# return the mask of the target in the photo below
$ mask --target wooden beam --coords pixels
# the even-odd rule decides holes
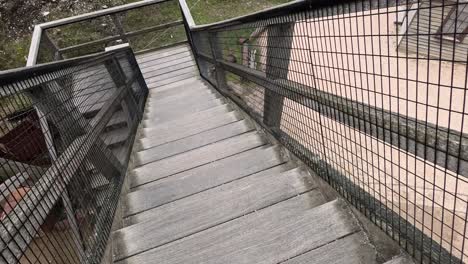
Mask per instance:
[[[266,73],[266,78],[271,79],[288,79],[289,65],[290,60],[292,43],[294,34],[294,23],[286,23],[284,24],[276,24],[267,26],[267,38]],[[280,127],[283,109],[284,97],[273,91],[266,88],[264,98],[263,121],[272,131],[278,130]]]
[[[211,33],[208,33],[212,56],[214,59],[214,64],[216,71],[216,78],[217,88],[221,90],[221,91],[225,91],[228,89],[226,81],[226,75],[223,68],[221,66],[218,62],[218,60],[223,60],[223,46],[219,40],[218,36],[219,35],[215,32]]]

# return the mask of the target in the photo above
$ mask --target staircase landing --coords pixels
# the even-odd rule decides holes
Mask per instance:
[[[200,79],[196,65],[188,46],[178,46],[172,48],[138,56],[137,58],[150,90],[144,119],[135,147],[134,168],[129,177],[129,191],[123,198],[124,227],[113,233],[113,256],[116,263],[304,263],[376,263],[376,251],[344,201],[336,200],[327,202],[309,172],[288,159],[282,152],[280,146],[274,145],[219,94]]]

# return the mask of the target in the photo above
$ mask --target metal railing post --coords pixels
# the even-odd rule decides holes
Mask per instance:
[[[32,91],[28,92],[29,96],[34,103],[36,112],[39,117],[41,127],[47,147],[49,152],[50,158],[52,162],[56,161],[58,157],[48,122],[44,113],[52,114],[54,110],[49,108],[48,106],[44,104],[44,95],[43,90],[38,88]],[[61,199],[63,203],[68,221],[69,221],[71,229],[74,235],[72,239],[78,251],[78,256],[81,262],[83,262],[85,257],[85,252],[84,245],[75,216],[69,194],[65,187],[65,191],[61,193]],[[52,82],[48,85],[57,85],[57,82]],[[63,178],[59,178],[60,181],[63,182]]]
[[[289,66],[294,29],[294,23],[287,23],[285,24],[279,24],[269,25],[267,28],[267,48],[266,71],[266,77],[269,79],[288,79]],[[280,129],[284,101],[284,97],[268,89],[265,89],[263,116],[263,122],[274,131]]]
[[[115,57],[111,60],[106,61],[105,65],[114,83],[116,88],[126,85],[127,80],[119,62]],[[137,110],[138,106],[132,95],[132,93],[128,93],[121,104],[123,110],[127,119],[129,125],[133,119],[133,115]]]
[[[223,50],[222,45],[219,41],[218,34],[217,32],[210,32],[209,35],[209,40],[213,58],[215,62],[216,80],[218,88],[222,91],[227,91],[228,89],[227,83],[226,80],[226,75],[224,69],[220,63],[223,59]]]
[[[46,44],[54,50],[54,61],[62,60],[63,58],[63,57],[60,51],[60,47],[50,38],[46,31],[43,32],[43,37],[45,41]]]
[[[119,14],[113,14],[112,13],[111,18],[117,30],[117,32],[120,36],[122,40],[123,41],[127,43],[131,43],[130,42],[126,35],[124,28],[122,24],[121,17]]]

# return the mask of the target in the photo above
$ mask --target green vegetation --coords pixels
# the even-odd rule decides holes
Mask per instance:
[[[0,31],[0,70],[3,70],[25,66],[27,53],[28,55],[30,41],[31,37],[29,36],[22,37],[18,39],[9,39],[4,35]]]
[[[187,4],[189,5],[192,14],[196,23],[201,24],[211,23],[235,17],[255,12],[277,5],[289,2],[292,0],[187,0]]]
[[[80,8],[70,10],[63,6],[52,6],[48,9],[50,13],[44,18],[39,11],[32,14],[41,18],[25,22],[23,17],[20,23],[11,22],[7,25],[0,27],[0,70],[21,67],[25,65],[32,33],[30,28],[21,29],[15,34],[11,34],[11,25],[19,24],[36,23],[53,20],[99,9],[105,5],[109,7],[137,1],[138,0],[99,0],[95,1],[80,1]],[[253,0],[249,1],[241,0],[188,0],[187,2],[190,7],[196,23],[201,24],[210,23],[250,13],[290,1],[291,0]],[[111,17],[107,16],[90,21],[70,25],[51,30],[47,34],[61,47],[66,47],[116,34],[116,30]],[[161,4],[147,7],[129,12],[122,19],[125,30],[131,31],[180,19],[180,12],[177,1],[171,1]],[[185,38],[183,26],[170,29],[146,34],[130,39],[133,47],[138,50],[174,43]],[[71,57],[102,50],[102,44],[72,53],[66,54]],[[41,47],[42,54],[39,55],[46,61],[50,60],[52,56],[45,47]],[[3,17],[2,19],[15,19],[22,14],[12,14],[10,18]],[[33,5],[28,1],[24,1],[23,5]]]

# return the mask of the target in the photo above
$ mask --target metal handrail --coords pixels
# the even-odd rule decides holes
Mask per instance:
[[[42,129],[49,121],[55,125],[60,133],[62,150],[56,150],[57,144],[46,140],[51,137],[49,129],[43,129],[44,137],[17,144],[26,144],[33,145],[42,140],[46,141],[46,147],[49,152],[49,163],[40,167],[29,164],[22,164],[19,172],[0,185],[0,199],[5,199],[9,195],[14,195],[14,191],[29,178],[37,181],[31,182],[27,192],[0,221],[0,257],[9,263],[16,263],[23,257],[56,203],[62,201],[66,211],[66,216],[73,234],[70,238],[63,238],[59,242],[75,248],[81,263],[91,263],[102,256],[102,252],[99,248],[105,245],[112,220],[130,156],[124,157],[113,151],[106,141],[105,133],[110,121],[118,111],[127,113],[124,127],[127,131],[129,137],[122,143],[125,153],[129,153],[132,146],[138,124],[142,117],[144,103],[146,99],[148,91],[132,50],[128,46],[96,54],[34,66],[0,72],[0,98],[16,95],[27,94],[30,98],[32,107],[40,109],[42,114],[38,114]],[[90,205],[96,212],[96,236],[93,240],[97,246],[85,248],[85,240],[90,238],[82,237],[74,215],[81,205],[72,204],[71,197],[78,199],[86,199],[86,203],[93,203],[100,199],[111,199],[101,212],[97,212],[97,205]],[[76,175],[84,173],[86,177],[81,179],[81,187],[93,188],[91,179],[97,174],[105,175],[109,183],[104,197],[92,194],[86,198],[75,192],[68,194],[69,190],[76,188]],[[88,111],[88,104],[99,107],[94,117],[87,117],[80,111]],[[97,100],[89,100],[89,95],[105,92],[111,97]],[[1,170],[15,161],[7,160],[0,163]],[[82,171],[90,164],[95,168],[91,171]],[[7,113],[17,110],[14,105]],[[65,112],[67,117],[62,117],[60,111]],[[72,256],[61,256],[67,259]],[[46,246],[43,250],[51,250]]]
[[[150,5],[166,2],[171,0],[145,0],[137,2],[118,6],[110,8],[97,11],[75,16],[44,23],[37,25],[44,29],[46,29],[65,25],[78,22],[87,20],[103,16],[117,13],[143,7]]]
[[[283,4],[277,5],[273,7],[262,10],[245,15],[239,16],[232,18],[213,23],[203,24],[197,25],[194,20],[189,8],[185,0],[179,0],[179,4],[184,15],[190,30],[194,31],[198,31],[219,28],[217,27],[231,26],[235,24],[244,23],[255,20],[259,20],[259,17],[264,17],[266,18],[276,13],[280,12],[284,14],[286,12],[290,9],[296,9],[302,7],[306,7],[310,4],[311,0],[296,0]]]
[[[141,29],[129,32],[125,32],[124,34],[120,35],[116,35],[105,38],[99,40],[78,44],[77,45],[59,49],[59,51],[61,54],[82,48],[84,47],[98,45],[96,44],[101,44],[120,39],[123,37],[130,37],[142,34],[167,28],[176,26],[181,25],[183,24],[182,20],[178,20],[178,21],[171,22],[166,24],[158,25]]]
[[[437,234],[435,227],[419,226],[407,219],[412,216],[415,221],[435,221],[444,218],[444,213],[465,222],[465,228],[454,220],[446,225],[447,232],[459,233],[460,240],[465,240],[468,209],[458,209],[446,197],[462,195],[451,183],[446,188],[445,181],[466,182],[468,177],[468,133],[450,123],[455,113],[465,116],[467,109],[459,103],[453,109],[445,103],[454,104],[450,96],[440,94],[436,104],[409,96],[410,83],[430,88],[445,86],[443,90],[466,90],[460,80],[454,85],[454,74],[459,74],[458,79],[467,79],[466,68],[465,43],[444,43],[440,37],[433,45],[435,50],[430,56],[408,53],[398,54],[405,46],[398,45],[396,53],[380,41],[390,41],[391,37],[399,36],[399,44],[402,39],[417,38],[416,50],[423,50],[428,47],[418,46],[440,33],[414,33],[426,29],[428,20],[433,27],[438,25],[430,19],[414,23],[412,36],[404,32],[393,33],[390,26],[379,28],[390,24],[389,17],[422,11],[410,6],[415,0],[330,1],[318,0],[299,0],[258,12],[214,23],[199,25],[195,23],[185,0],[179,0],[194,56],[203,78],[240,107],[289,150],[314,169],[319,175],[365,214],[370,213],[372,221],[406,248],[413,248],[412,256],[431,259],[436,263],[459,263],[461,253],[466,259],[468,248],[458,243],[434,239]],[[414,206],[423,199],[422,215],[428,206],[443,212],[429,217],[394,210],[400,201],[393,201],[393,186],[386,182],[388,176],[400,188],[413,189],[438,188],[438,198],[417,197],[410,192],[403,199]],[[416,101],[417,105],[450,111],[447,123],[440,124],[438,119],[414,117],[398,105],[405,103],[407,108]],[[430,182],[429,177],[402,162],[390,159],[385,155],[404,155],[433,168],[440,181],[444,181],[444,188]],[[442,61],[452,65],[452,71],[438,69],[439,81],[419,78],[417,66],[423,68],[419,73],[429,71],[431,61],[440,66]],[[425,5],[423,12],[446,13],[463,2],[455,1],[448,7],[443,3]],[[391,94],[383,78],[397,82],[396,86],[406,87],[400,81],[406,82],[407,97]],[[334,139],[334,126],[350,130],[339,143],[328,143]],[[402,61],[416,69],[416,77],[409,75],[407,66],[405,75],[400,64]],[[348,95],[348,88],[369,96],[368,101]],[[384,105],[385,96],[399,99],[397,108]],[[383,57],[389,64],[380,66],[367,68],[368,60],[378,64]],[[368,152],[386,160],[377,164],[367,158]],[[378,151],[366,145],[371,139],[379,144]],[[344,156],[340,143],[353,148]],[[358,182],[362,173],[373,185]],[[441,84],[442,74],[452,76],[451,84],[446,80]],[[252,37],[254,30],[264,32],[260,38]],[[403,180],[399,177],[400,170],[410,176]],[[374,88],[370,78],[381,78]],[[381,172],[381,167],[391,166],[391,172]],[[392,190],[382,196],[379,188]],[[387,147],[398,154],[389,153],[379,145]],[[253,65],[245,63],[247,53]],[[366,169],[352,162],[368,164]],[[367,26],[368,20],[381,23]],[[460,70],[455,73],[455,66],[461,62]],[[390,71],[390,67],[396,68],[400,75]],[[409,60],[416,63],[421,60],[421,65],[408,64]],[[347,62],[351,56],[358,64]],[[361,59],[365,59],[365,68],[361,68]],[[341,165],[342,158],[350,164]],[[456,214],[455,210],[459,210],[465,217]],[[390,65],[390,60],[397,61],[395,65]],[[289,120],[285,120],[284,114],[289,114]],[[345,75],[346,71],[351,76],[349,80]],[[449,54],[442,58],[444,50]],[[461,58],[455,57],[459,51]],[[353,141],[353,136],[361,141]],[[367,87],[363,84],[367,78]]]
[[[109,15],[127,11],[151,5],[158,4],[170,1],[171,0],[144,0],[138,2],[127,4],[93,12],[83,14],[40,24],[35,25],[32,38],[27,61],[26,66],[32,66],[36,64],[39,52],[40,45],[42,36],[45,30],[74,23]],[[131,33],[134,34],[142,32],[128,32],[127,35]],[[93,43],[85,43],[79,45],[83,45],[87,44],[90,45]]]
[[[196,24],[190,11],[190,9],[185,0],[178,0],[183,14],[191,31],[201,31],[210,29],[214,29],[231,26],[238,24],[251,22],[269,18],[279,15],[283,15],[289,12],[296,11],[305,8],[325,6],[330,5],[330,2],[325,0],[295,0],[258,11],[228,19],[212,23],[202,24]],[[386,6],[393,6],[407,4],[417,2],[416,0],[384,0]],[[377,8],[364,1],[363,0],[363,5],[356,7],[357,11],[368,10],[372,8]],[[341,0],[339,1],[333,1],[336,5],[340,2],[346,2],[346,0]]]

